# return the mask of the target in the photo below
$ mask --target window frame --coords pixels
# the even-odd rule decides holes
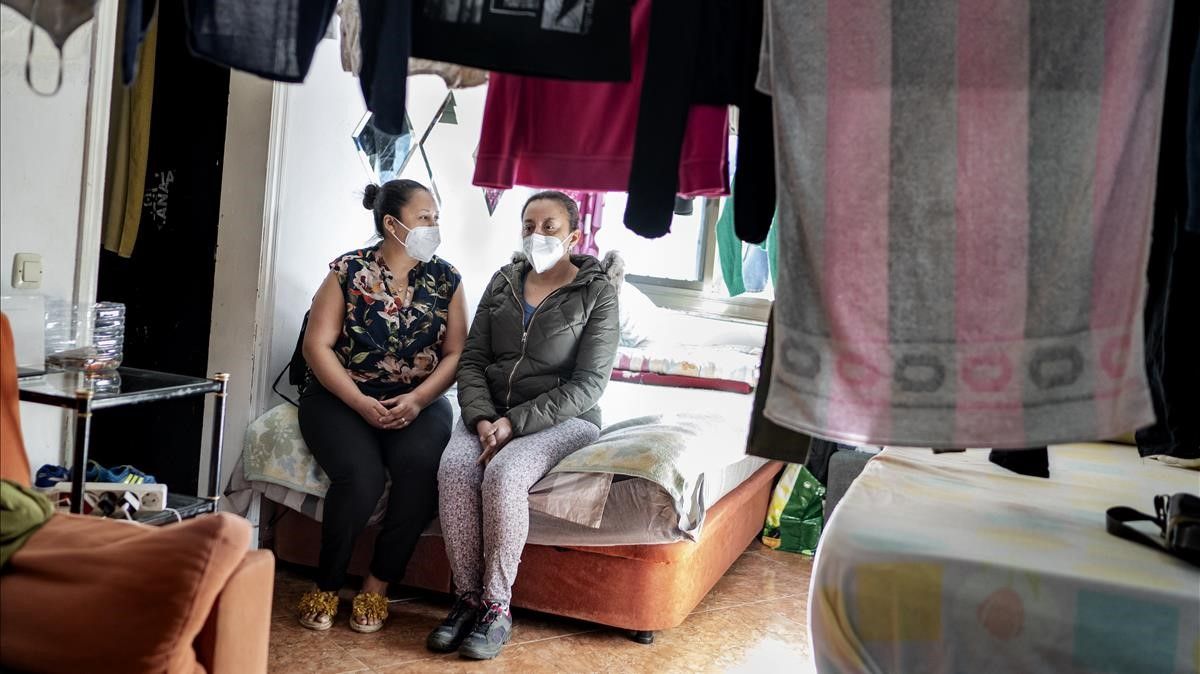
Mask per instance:
[[[644,275],[628,274],[626,280],[643,292],[659,307],[722,320],[760,324],[767,324],[772,301],[756,297],[723,297],[717,293],[716,271],[717,261],[716,223],[719,217],[720,199],[704,197],[702,207],[702,232],[697,252],[697,275],[701,281],[689,281]]]

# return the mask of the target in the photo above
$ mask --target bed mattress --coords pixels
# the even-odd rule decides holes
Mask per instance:
[[[1151,513],[1154,494],[1198,491],[1200,474],[1139,458],[1136,448],[1105,445],[1075,445],[1050,448],[1050,479],[1019,476],[988,462],[986,450],[934,455],[929,450],[889,449],[871,460],[835,510],[818,548],[810,591],[809,606],[812,643],[818,672],[1026,672],[1030,673],[1179,672],[1200,670],[1200,570],[1161,552],[1111,536],[1105,530],[1105,509],[1124,504]]]
[[[671,500],[657,485],[639,478],[622,478],[618,476],[610,487],[599,527],[592,528],[531,511],[529,542],[533,544],[560,546],[610,546],[669,543],[689,538],[678,528],[678,515]],[[613,381],[609,383],[601,403],[603,421],[607,425],[645,415],[649,409],[658,412],[708,410],[718,411],[721,423],[730,425],[728,429],[744,437],[749,425],[753,396],[732,392],[652,386]],[[248,486],[269,500],[318,520],[323,516],[323,499],[297,477],[291,481],[252,479]],[[743,456],[734,462],[715,466],[703,473],[701,498],[705,508],[710,507],[749,478],[769,460],[757,457]],[[372,523],[382,519],[383,501],[372,518]],[[436,519],[426,534],[441,534]],[[296,437],[289,440],[294,446]],[[294,488],[305,484],[305,489]]]
[[[535,544],[605,546],[666,543],[691,539],[678,527],[679,517],[672,501],[662,489],[647,479],[618,476],[614,477],[603,506],[603,517],[598,527],[593,528],[531,510],[530,542]],[[708,422],[722,425],[720,436],[746,438],[753,401],[752,395],[711,390],[653,386],[614,381],[609,383],[601,404],[604,425],[608,426],[653,413],[711,412],[716,418]],[[700,501],[703,509],[708,509],[769,461],[742,453],[731,463],[717,456],[702,477]]]

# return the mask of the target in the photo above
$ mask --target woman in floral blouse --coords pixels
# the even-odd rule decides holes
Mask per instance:
[[[388,504],[368,574],[354,603],[350,627],[362,633],[380,630],[387,613],[387,584],[402,577],[419,536],[437,512],[437,474],[440,458],[450,436],[453,412],[444,394],[453,382],[468,326],[459,271],[433,254],[440,241],[437,206],[429,190],[415,181],[397,180],[365,188],[363,205],[373,212],[379,244],[337,257],[313,302],[302,351],[312,373],[300,401],[299,420],[303,438],[332,483],[325,498],[317,588],[302,596],[299,622],[312,629],[329,629],[337,610],[337,592],[343,585],[354,544],[373,513],[391,476]]]

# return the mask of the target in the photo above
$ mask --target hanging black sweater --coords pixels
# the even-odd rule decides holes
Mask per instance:
[[[631,68],[630,45],[631,0],[547,0],[540,2],[525,0],[480,0],[457,2],[442,0],[414,0],[412,17],[412,52],[418,57],[518,75],[588,81],[629,81]]]
[[[669,231],[677,186],[677,170],[689,109],[692,104],[733,104],[739,107],[737,169],[734,180],[738,197],[734,206],[735,229],[740,239],[757,244],[766,238],[775,209],[774,151],[771,99],[755,89],[763,21],[763,0],[653,0],[649,48],[624,221],[631,230],[650,238],[663,236]]]
[[[231,68],[276,81],[295,83],[304,82],[317,46],[325,34],[336,5],[336,0],[242,0],[218,2],[214,0],[187,0],[188,45],[194,55]],[[140,3],[132,3],[138,12],[145,10]]]
[[[359,77],[367,108],[375,114],[374,123],[382,132],[401,134],[404,126],[408,58],[412,56],[497,71],[537,76],[585,80],[628,80],[630,72],[629,37],[631,0],[573,0],[538,3],[510,0],[490,0],[486,2],[452,3],[441,0],[360,0],[362,62]]]

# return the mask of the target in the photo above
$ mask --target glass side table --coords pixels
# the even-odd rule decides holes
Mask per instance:
[[[92,413],[103,409],[212,394],[216,396],[213,412],[208,496],[181,497],[189,502],[189,515],[214,511],[220,496],[219,483],[229,374],[218,373],[206,379],[132,368],[123,367],[115,371],[119,378],[60,371],[19,378],[19,400],[74,410],[75,429],[70,513],[82,513],[84,480],[88,458],[88,449]],[[168,490],[168,507],[174,502],[184,505]],[[174,516],[168,513],[168,521],[174,521]],[[197,499],[204,503],[191,503]]]

